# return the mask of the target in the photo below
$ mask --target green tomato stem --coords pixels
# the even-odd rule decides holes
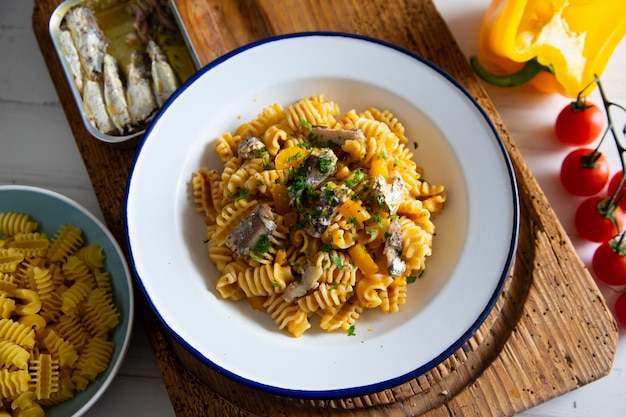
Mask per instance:
[[[599,159],[602,155],[598,150],[597,147],[596,149],[592,151],[592,152],[581,157],[580,160],[581,164],[586,168],[591,169],[595,168]]]

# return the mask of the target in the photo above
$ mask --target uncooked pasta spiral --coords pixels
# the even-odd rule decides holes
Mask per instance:
[[[27,349],[33,349],[35,345],[35,333],[33,329],[13,320],[9,318],[0,319],[0,338],[18,344],[18,345]]]
[[[15,235],[13,241],[8,244],[7,247],[15,249],[26,257],[31,258],[42,257],[46,256],[50,243],[47,236],[43,233],[37,232],[30,232],[28,233],[19,233]]]
[[[103,268],[104,266],[105,255],[103,249],[99,245],[95,244],[90,244],[82,247],[76,251],[76,255],[90,270]]]
[[[11,400],[17,397],[28,390],[28,383],[30,376],[27,369],[12,370],[8,368],[2,368],[0,371],[0,393],[3,398]]]
[[[19,233],[29,233],[35,231],[38,227],[38,223],[30,219],[29,215],[24,213],[7,212],[3,213],[0,213],[0,235],[13,236]]]
[[[25,258],[24,254],[20,252],[14,248],[6,248],[4,249],[0,248],[0,273],[8,273],[17,271],[18,266]]]
[[[50,247],[47,255],[50,260],[54,262],[66,259],[69,255],[77,250],[83,243],[82,231],[76,226],[70,224],[61,228],[56,234]]]
[[[0,340],[0,364],[4,365],[4,367],[9,368],[14,367],[18,369],[28,369],[28,361],[30,358],[30,353],[25,349],[16,343],[6,340]]]
[[[39,353],[36,357],[32,358],[29,365],[30,379],[29,385],[31,386],[37,399],[49,399],[53,392],[57,392],[59,383],[59,366],[58,361],[52,359],[51,354]]]

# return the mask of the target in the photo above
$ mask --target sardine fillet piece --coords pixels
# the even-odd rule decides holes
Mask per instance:
[[[71,34],[69,30],[61,30],[59,33],[59,38],[63,55],[68,63],[76,85],[80,93],[83,94],[83,82],[84,74],[78,51]]]
[[[135,124],[140,124],[148,120],[154,113],[158,107],[152,91],[152,83],[147,54],[141,50],[134,50],[131,54],[128,73],[127,88],[127,102],[132,123]]]
[[[131,121],[125,96],[124,87],[120,75],[119,67],[115,58],[107,53],[104,58],[104,97],[107,111],[110,117],[112,122],[120,133],[123,133],[130,124]]]
[[[102,89],[100,85],[97,81],[86,79],[84,87],[83,100],[89,121],[99,130],[104,133],[111,133],[115,128],[108,115],[104,101]]]
[[[90,79],[95,80],[100,78],[102,74],[104,57],[108,44],[108,40],[98,25],[93,13],[89,8],[82,6],[78,6],[71,9],[67,14],[65,18],[66,24],[72,35],[86,75]]]
[[[153,90],[158,106],[162,106],[164,103],[178,87],[179,83],[177,77],[166,56],[158,45],[154,41],[150,40],[147,45],[146,50],[151,58],[151,73],[153,81]]]
[[[235,227],[226,241],[226,246],[239,256],[245,257],[250,255],[262,235],[270,235],[276,227],[271,208],[266,204],[262,204],[257,207]]]

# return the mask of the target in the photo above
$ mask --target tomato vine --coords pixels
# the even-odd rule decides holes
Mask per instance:
[[[624,227],[624,210],[626,198],[626,146],[623,142],[626,136],[626,124],[619,133],[611,112],[614,108],[626,114],[626,107],[609,100],[598,76],[581,91],[575,101],[571,103],[569,108],[564,108],[557,118],[557,138],[563,143],[574,145],[586,145],[594,141],[591,136],[601,136],[595,149],[579,148],[568,155],[561,169],[561,178],[565,189],[572,194],[591,196],[583,201],[577,210],[575,218],[576,229],[582,238],[600,244],[593,253],[592,268],[597,280],[612,287],[617,287],[620,294],[613,313],[621,324],[626,327],[626,231]],[[600,146],[610,135],[618,152],[622,170],[609,181],[606,167],[604,161],[598,169],[598,163],[601,159]],[[594,105],[586,102],[585,91],[595,85],[598,88],[606,121],[606,126],[601,134],[598,130],[599,123],[596,110],[591,113],[589,109],[597,109]],[[597,194],[609,183],[607,196],[602,197]],[[571,126],[563,126],[568,121],[572,122]],[[567,137],[567,133],[575,136]]]

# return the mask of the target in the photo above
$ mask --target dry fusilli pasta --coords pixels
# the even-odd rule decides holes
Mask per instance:
[[[109,338],[110,333],[119,322],[120,315],[114,304],[110,277],[104,269],[105,253],[97,243],[82,247],[84,240],[81,229],[71,224],[60,227],[52,240],[37,230],[39,224],[22,213],[0,213],[0,319],[0,393],[3,399],[0,406],[12,410],[9,416],[44,415],[45,408],[73,397],[107,368],[113,353],[113,343]]]

